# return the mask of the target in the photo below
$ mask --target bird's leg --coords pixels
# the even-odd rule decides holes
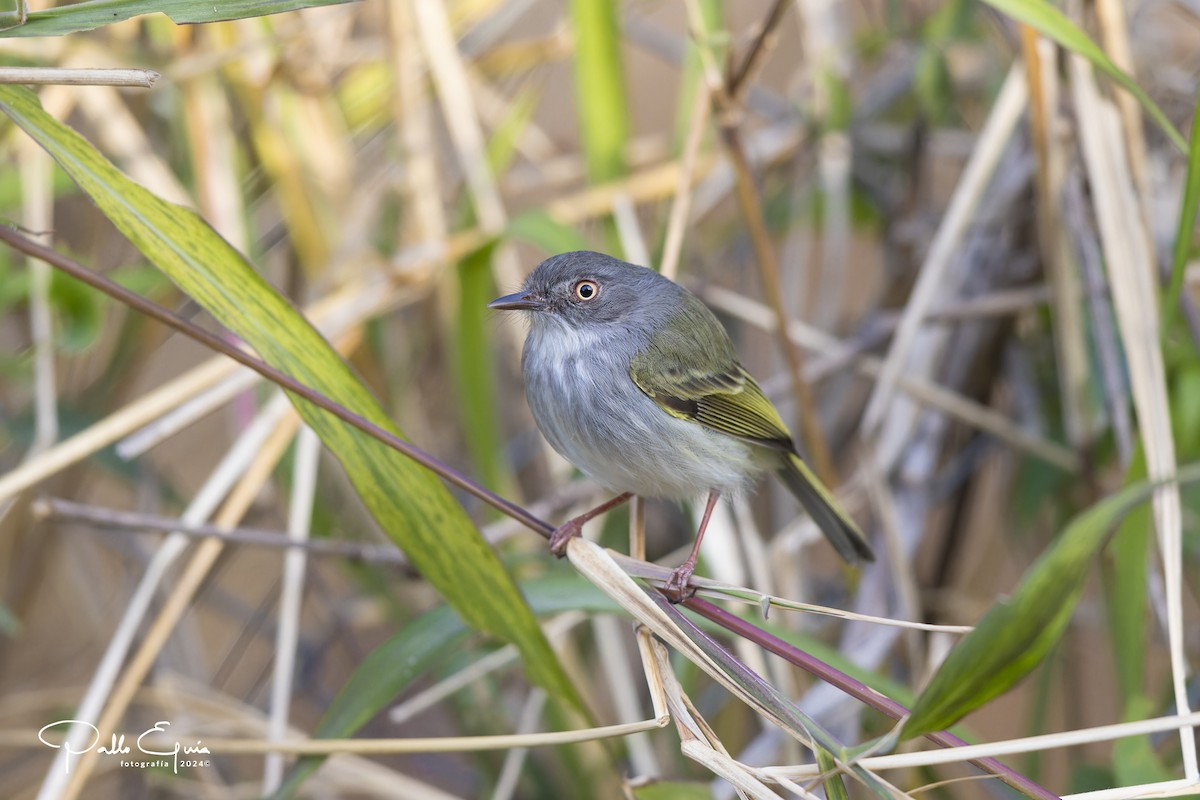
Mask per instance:
[[[701,543],[712,513],[720,494],[718,490],[712,490],[709,494],[705,510],[698,529],[694,545],[687,559],[671,573],[665,586],[665,592],[669,600],[674,603],[679,603],[689,598],[696,591],[688,585],[695,569]]]
[[[565,556],[567,543],[571,538],[582,535],[582,525],[595,517],[627,501],[634,495],[630,492],[625,492],[580,515],[569,520],[554,530],[549,539],[549,546],[552,553],[560,558]]]

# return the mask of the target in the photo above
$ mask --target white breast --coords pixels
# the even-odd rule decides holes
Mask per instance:
[[[533,326],[523,354],[523,371],[529,403],[537,425],[557,452],[607,488],[619,492],[630,491],[643,496],[684,499],[714,488],[730,492],[740,489],[760,470],[755,446],[669,415],[638,389],[628,375],[629,355],[605,344],[604,332],[579,331],[553,319]]]

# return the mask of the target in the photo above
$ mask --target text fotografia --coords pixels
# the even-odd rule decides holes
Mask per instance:
[[[48,747],[65,750],[64,770],[70,772],[73,756],[78,756],[96,749],[98,754],[113,756],[132,756],[135,750],[127,744],[125,734],[112,733],[109,745],[99,745],[101,738],[99,730],[93,724],[79,720],[61,720],[48,724],[38,731],[38,739]],[[135,744],[137,755],[132,758],[121,758],[119,766],[144,769],[170,767],[176,775],[180,768],[211,766],[211,762],[206,758],[192,758],[198,755],[210,755],[209,749],[198,740],[194,746],[183,745],[178,741],[166,744],[158,734],[165,734],[170,722],[160,721],[137,737]],[[67,734],[76,724],[87,731],[87,742],[72,742],[69,738],[60,742],[50,739],[47,735],[61,731]],[[141,756],[153,756],[158,758],[145,758]]]

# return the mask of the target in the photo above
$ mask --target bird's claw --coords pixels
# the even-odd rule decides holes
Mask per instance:
[[[566,554],[567,545],[571,539],[582,534],[582,525],[577,519],[568,521],[554,530],[549,539],[549,548],[552,554],[559,558],[563,558]]]
[[[690,585],[690,580],[694,572],[695,565],[686,562],[673,570],[664,587],[664,593],[669,601],[674,604],[679,604],[687,600],[695,594],[696,588]]]

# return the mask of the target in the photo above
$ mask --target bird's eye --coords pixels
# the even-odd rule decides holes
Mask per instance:
[[[580,300],[587,301],[594,299],[599,294],[600,290],[599,284],[591,280],[581,280],[574,285],[574,293]]]

